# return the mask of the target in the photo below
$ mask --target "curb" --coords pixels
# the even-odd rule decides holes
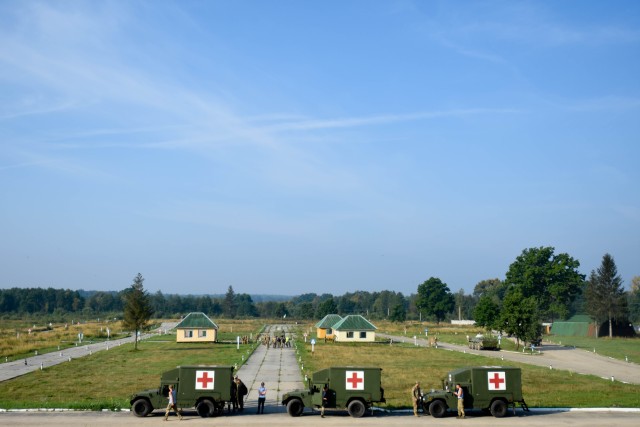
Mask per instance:
[[[555,412],[582,412],[605,413],[609,412],[626,413],[640,413],[640,408],[530,408],[530,412],[540,413]],[[130,412],[130,409],[124,409],[116,410],[104,409],[95,411],[93,410],[85,410],[61,408],[41,408],[19,409],[4,409],[0,408],[0,413],[6,413],[37,412]],[[390,414],[399,413],[413,413],[413,409],[405,409],[393,410],[377,407],[372,407],[373,410]],[[519,408],[519,412],[527,413]]]

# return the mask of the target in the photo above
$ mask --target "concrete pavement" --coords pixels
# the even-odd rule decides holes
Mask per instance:
[[[304,387],[302,375],[296,356],[296,350],[292,343],[292,347],[276,348],[259,345],[244,365],[240,367],[237,375],[245,384],[249,391],[245,401],[245,413],[253,413],[257,410],[258,392],[261,382],[264,382],[267,389],[267,394],[265,404],[265,414],[286,412],[286,408],[281,405],[282,397],[286,392]],[[268,325],[262,333],[272,336],[289,335],[291,331],[289,325]]]

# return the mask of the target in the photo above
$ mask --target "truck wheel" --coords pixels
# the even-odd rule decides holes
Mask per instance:
[[[199,416],[204,417],[208,417],[213,415],[215,411],[213,402],[207,399],[206,399],[199,402],[196,407],[196,410]]]
[[[304,407],[303,402],[298,399],[291,399],[287,404],[287,412],[288,412],[290,416],[297,417],[301,415],[303,411]]]
[[[436,418],[442,418],[446,413],[447,408],[445,404],[441,401],[440,400],[436,400],[431,403],[429,407],[429,411],[432,416]]]
[[[366,408],[363,402],[359,400],[352,400],[354,401],[350,402],[347,409],[350,416],[354,418],[359,418],[363,416],[365,412]]]
[[[491,405],[490,410],[491,414],[495,417],[496,417],[500,418],[505,416],[507,412],[507,406],[505,402],[501,400],[495,400]]]
[[[151,411],[152,409],[150,402],[145,399],[137,399],[133,404],[131,409],[135,416],[140,417],[144,417],[148,415]]]
[[[211,415],[215,417],[217,416],[221,416],[223,414],[224,410],[224,403],[217,402],[215,405],[213,414]]]

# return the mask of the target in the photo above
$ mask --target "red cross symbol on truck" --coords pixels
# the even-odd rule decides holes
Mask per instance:
[[[347,384],[347,388],[350,389],[359,390],[363,388],[359,384],[364,382],[364,378],[358,376],[358,371],[348,371],[346,380]],[[349,374],[351,374],[351,377],[349,377]],[[350,387],[349,385],[350,382]]]
[[[498,390],[502,390],[505,388],[503,384],[505,383],[504,373],[502,372],[490,372],[489,375],[489,379],[490,389]],[[493,378],[491,378],[491,374],[493,374]]]
[[[203,371],[201,377],[197,377],[196,379],[196,383],[201,383],[199,387],[195,387],[197,388],[204,389],[208,389],[209,387],[209,383],[213,383],[214,379],[213,377],[210,378],[207,371]]]

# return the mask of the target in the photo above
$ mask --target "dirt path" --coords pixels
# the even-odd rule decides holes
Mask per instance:
[[[540,347],[540,353],[531,354],[531,352],[490,351],[472,350],[465,346],[439,342],[438,348],[454,351],[458,351],[506,360],[569,371],[579,374],[593,375],[603,378],[633,384],[640,384],[640,365],[614,359],[574,348],[555,345],[544,345]],[[400,342],[414,343],[414,340],[406,337],[381,334],[377,335]],[[423,339],[416,339],[419,346],[428,346],[427,341]]]

